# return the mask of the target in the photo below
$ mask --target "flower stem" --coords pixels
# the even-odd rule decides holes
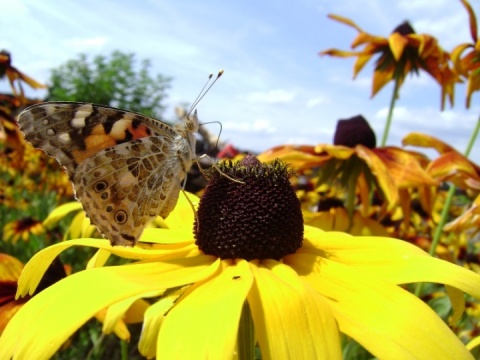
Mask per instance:
[[[389,109],[386,122],[385,128],[383,134],[381,143],[381,147],[385,147],[389,133],[393,115],[393,112],[398,94],[400,83],[397,76],[396,78],[395,76],[395,81],[394,88],[390,102]]]
[[[438,244],[443,231],[443,228],[447,220],[450,207],[452,200],[456,190],[456,186],[452,184],[451,185],[444,204],[439,222],[436,227],[433,239],[430,248],[429,253],[432,257],[435,255]],[[471,135],[464,154],[466,158],[468,157],[472,149],[476,139],[480,130],[480,116],[478,117],[476,126]],[[422,289],[422,284],[418,283],[415,290],[415,295],[418,297]]]
[[[254,327],[250,309],[248,304],[245,300],[243,307],[239,325],[238,338],[238,360],[250,360],[255,358],[255,348]]]

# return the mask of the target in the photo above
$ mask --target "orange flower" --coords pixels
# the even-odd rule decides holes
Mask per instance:
[[[474,91],[480,90],[480,40],[477,33],[477,24],[475,14],[467,0],[460,0],[467,10],[469,16],[470,30],[473,43],[464,43],[459,45],[454,48],[451,54],[451,58],[456,71],[468,80],[467,87],[466,107],[470,108],[471,96]],[[470,50],[465,56],[461,57],[465,50],[470,49]]]
[[[420,69],[426,71],[438,82],[442,89],[441,107],[444,108],[445,100],[447,95],[452,106],[454,101],[454,85],[457,80],[457,76],[448,66],[449,54],[442,49],[434,37],[426,34],[416,34],[409,22],[405,22],[395,28],[388,38],[372,35],[363,30],[351,20],[331,13],[330,18],[343,23],[356,29],[359,33],[351,45],[352,49],[364,44],[363,51],[346,51],[335,49],[330,49],[320,52],[320,55],[328,55],[342,57],[358,56],[354,68],[354,78],[360,72],[373,55],[378,54],[372,84],[372,97],[390,81],[395,80],[399,89],[408,73],[418,73]]]

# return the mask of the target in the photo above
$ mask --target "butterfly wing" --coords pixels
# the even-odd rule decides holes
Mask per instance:
[[[19,116],[19,125],[27,140],[35,147],[42,149],[49,155],[57,159],[60,164],[64,166],[71,180],[77,167],[82,162],[94,154],[104,149],[136,139],[152,136],[159,136],[173,138],[179,135],[172,127],[160,121],[138,114],[110,107],[86,103],[66,102],[48,102],[27,107]]]
[[[20,128],[24,132],[26,140],[34,146],[42,149],[64,166],[74,185],[76,195],[90,219],[110,240],[113,245],[133,245],[137,242],[146,222],[158,215],[166,217],[176,204],[182,181],[191,162],[191,151],[192,145],[173,128],[167,124],[143,115],[109,107],[82,103],[60,102],[52,102],[32,106],[23,111],[19,117]]]
[[[159,215],[166,218],[176,204],[181,186],[181,180],[185,175],[180,162],[173,159],[167,151],[172,147],[171,139],[156,137],[149,137],[131,141],[101,151],[82,162],[78,167],[73,181],[76,189],[76,195],[83,205],[86,212],[92,221],[102,233],[107,235],[113,245],[134,245],[138,240],[146,223]]]

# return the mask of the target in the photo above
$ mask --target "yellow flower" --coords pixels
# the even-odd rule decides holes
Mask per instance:
[[[8,223],[5,225],[3,230],[5,239],[15,243],[19,240],[28,241],[31,235],[39,235],[44,232],[44,228],[41,221],[36,220],[31,217],[27,217]]]
[[[442,49],[434,37],[426,34],[416,34],[411,25],[406,21],[393,30],[392,34],[387,38],[367,33],[351,20],[337,15],[328,15],[332,19],[338,21],[354,28],[359,32],[358,36],[354,39],[351,45],[352,49],[364,44],[363,51],[346,51],[335,49],[330,49],[320,52],[320,55],[327,55],[343,57],[358,56],[354,68],[354,78],[362,70],[365,65],[375,54],[379,54],[376,63],[372,86],[372,97],[388,83],[393,80],[398,82],[398,89],[402,85],[407,74],[413,72],[418,74],[419,70],[423,70],[430,74],[439,84],[442,88],[441,108],[444,109],[445,98],[448,96],[452,106],[454,99],[454,85],[457,80],[457,76],[448,66],[449,54]]]
[[[146,357],[194,359],[202,358],[219,359],[235,358],[238,354],[239,321],[250,317],[263,359],[299,358],[310,359],[341,359],[340,332],[352,337],[377,358],[408,358],[427,359],[442,358],[473,359],[471,355],[443,321],[425,304],[398,285],[421,281],[447,283],[454,308],[454,320],[458,320],[463,309],[463,290],[480,298],[480,276],[471,271],[429,256],[417,247],[395,239],[379,237],[353,237],[344,233],[326,232],[302,224],[299,202],[288,182],[289,171],[279,162],[269,165],[262,164],[248,155],[241,163],[219,165],[223,175],[214,172],[201,200],[195,221],[194,234],[184,227],[177,229],[146,229],[140,245],[133,248],[111,247],[107,240],[79,239],[56,244],[38,253],[26,266],[19,280],[18,297],[33,292],[50,261],[65,249],[74,246],[91,246],[135,261],[128,265],[92,267],[68,277],[43,291],[25,305],[11,321],[0,339],[0,358],[31,358],[42,359],[50,357],[75,330],[102,309],[108,308],[103,329],[109,330],[126,312],[133,301],[140,298],[151,299],[151,306],[145,311],[139,349]],[[230,181],[223,174],[241,180],[243,184]],[[243,310],[246,303],[251,312]]]
[[[57,259],[53,259],[48,268],[43,274],[37,287],[35,293],[19,299],[14,296],[17,290],[17,282],[22,270],[25,266],[19,260],[7,254],[0,253],[0,335],[10,320],[30,298],[55,282],[66,276],[66,272],[62,263]]]
[[[470,107],[472,92],[480,90],[480,39],[478,38],[476,16],[471,6],[467,0],[460,0],[465,7],[469,15],[470,31],[473,43],[464,43],[457,46],[452,50],[451,57],[455,69],[458,73],[467,78],[468,82],[467,87],[466,108]],[[467,49],[471,49],[463,58],[462,55]]]
[[[7,254],[0,253],[0,334],[1,334],[9,321],[27,300],[28,298],[15,299],[15,295],[17,288],[17,280],[23,268],[23,264],[17,259]]]

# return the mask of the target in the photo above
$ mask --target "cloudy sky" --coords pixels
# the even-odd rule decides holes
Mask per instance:
[[[48,83],[51,69],[82,53],[93,56],[119,50],[136,54],[137,59],[151,59],[152,72],[173,77],[165,119],[175,119],[173,106],[194,100],[208,75],[224,68],[224,75],[198,107],[201,122],[218,121],[223,124],[222,139],[245,149],[262,151],[276,145],[288,143],[306,144],[331,143],[337,120],[361,114],[367,118],[380,139],[383,130],[392,89],[391,83],[374,98],[370,99],[372,66],[368,66],[352,81],[353,59],[319,57],[319,51],[334,47],[347,50],[356,34],[354,29],[326,18],[330,12],[348,17],[369,33],[386,36],[403,20],[409,20],[418,33],[427,33],[436,37],[443,48],[449,52],[458,43],[471,42],[466,11],[458,0],[396,0],[387,2],[380,0],[300,0],[296,1],[278,0],[217,0],[195,1],[63,0],[0,0],[2,12],[2,32],[0,48],[11,52],[14,66],[41,82]],[[438,137],[463,151],[480,112],[480,94],[474,94],[470,110],[465,109],[465,89],[463,85],[457,87],[455,107],[440,111],[440,88],[425,72],[418,77],[409,77],[402,88],[394,115],[389,144],[400,145],[402,138],[411,131],[420,131]],[[480,162],[480,139],[472,152],[473,159]],[[479,0],[471,0],[476,13],[480,14]],[[35,90],[27,95],[41,97],[45,94]],[[0,91],[9,89],[2,83]],[[217,133],[218,127],[212,126],[211,130]]]

